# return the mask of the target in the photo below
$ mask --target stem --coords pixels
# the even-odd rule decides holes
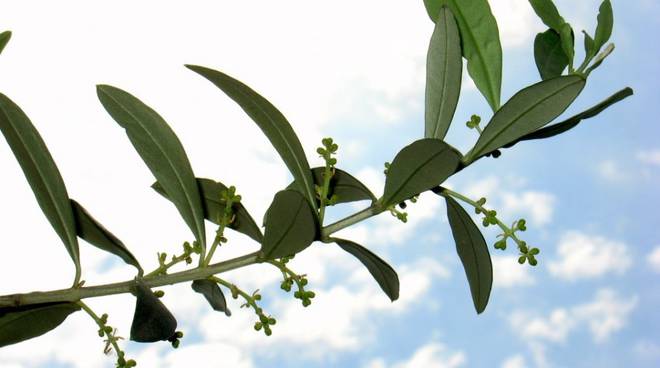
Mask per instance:
[[[175,256],[170,262],[162,265],[158,267],[158,268],[144,276],[146,278],[157,276],[161,274],[165,274],[168,269],[179,263],[184,260],[190,256],[190,254],[183,253],[183,254],[179,256]]]
[[[447,188],[443,188],[440,193],[444,193],[462,201],[469,204],[485,213],[487,210],[476,202],[465,196],[461,194],[448,189]],[[499,219],[495,218],[500,229],[508,236],[520,247],[522,244],[522,242],[509,227],[500,221]]]
[[[76,302],[82,299],[87,298],[126,293],[131,292],[136,281],[132,280],[123,282],[86,287],[57,290],[45,292],[33,292],[29,293],[0,296],[0,307],[10,307],[53,302]],[[141,280],[149,288],[157,287],[206,278],[212,275],[225,272],[260,262],[259,253],[258,251],[232,259],[214,264],[207,267],[188,270],[166,275],[158,276],[147,276]]]
[[[330,181],[332,177],[333,173],[329,164],[326,162],[323,178],[324,181],[321,193],[319,213],[319,224],[323,225],[323,221],[325,212],[327,196],[328,194]]]
[[[253,297],[245,292],[234,284],[228,282],[224,280],[214,276],[207,278],[210,280],[224,286],[230,290],[234,290],[256,311],[260,309],[256,303]]]
[[[122,351],[117,343],[117,338],[115,338],[114,333],[104,331],[106,326],[98,315],[88,306],[82,301],[78,301],[77,304],[92,318],[99,327],[100,330],[105,334],[108,339],[107,341],[111,344],[119,358],[122,354]]]
[[[325,227],[321,229],[321,241],[327,241],[330,235],[336,232],[354,224],[362,221],[366,219],[377,215],[383,212],[384,210],[378,203],[374,203],[369,207],[363,210],[338,221]]]
[[[203,262],[201,266],[202,267],[207,267],[212,259],[216,249],[222,238],[224,230],[224,225],[221,225],[219,228],[216,236],[209,252],[206,258]]]

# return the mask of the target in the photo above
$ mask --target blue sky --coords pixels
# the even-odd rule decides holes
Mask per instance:
[[[227,279],[249,290],[262,289],[264,309],[279,319],[270,338],[251,329],[256,317],[231,299],[232,318],[211,311],[202,299],[184,285],[165,289],[165,299],[186,335],[177,351],[165,343],[148,346],[125,342],[127,353],[145,367],[218,366],[357,367],[655,367],[660,365],[660,293],[656,281],[660,275],[660,235],[657,230],[660,172],[658,61],[660,48],[654,38],[660,31],[660,5],[650,0],[614,1],[616,51],[592,74],[583,93],[565,115],[577,113],[628,85],[636,94],[566,134],[550,140],[521,143],[496,160],[484,159],[450,180],[451,187],[474,198],[485,196],[507,223],[524,216],[529,222],[523,239],[542,249],[537,268],[517,265],[512,247],[504,252],[492,250],[496,281],[486,312],[476,315],[440,198],[427,194],[409,208],[409,224],[402,224],[385,214],[342,232],[342,236],[360,242],[392,263],[401,278],[401,299],[391,304],[359,262],[335,247],[317,244],[298,256],[291,266],[308,277],[317,297],[308,309],[279,289],[278,271],[261,265],[225,274]],[[353,173],[380,195],[383,184],[382,165],[404,146],[423,135],[423,92],[425,52],[432,28],[421,3],[336,1],[331,5],[298,1],[274,4],[199,1],[185,6],[170,2],[114,2],[109,6],[83,2],[9,1],[3,4],[0,28],[14,30],[14,38],[0,58],[0,89],[26,111],[52,151],[72,197],[80,201],[129,246],[147,269],[156,265],[156,251],[174,252],[191,235],[172,207],[148,189],[153,179],[120,130],[97,102],[93,85],[105,82],[130,91],[161,113],[181,138],[197,175],[236,185],[246,205],[258,220],[276,192],[290,181],[286,169],[261,133],[242,112],[210,84],[182,67],[185,62],[221,69],[251,85],[281,109],[297,131],[313,165],[321,164],[314,151],[321,137],[332,136],[340,145],[338,166]],[[0,264],[0,293],[68,287],[74,271],[58,239],[44,219],[7,144],[0,144],[0,169],[3,173],[0,220],[6,250]],[[111,367],[114,361],[102,354],[103,345],[91,320],[79,312],[48,335],[0,350],[0,367]],[[490,1],[498,20],[504,49],[503,102],[520,88],[539,80],[532,58],[533,36],[544,28],[524,0]],[[474,112],[489,120],[488,104],[466,79],[448,141],[466,153],[477,137],[463,123]],[[132,278],[132,270],[107,255],[82,246],[84,277],[90,285]],[[89,300],[98,313],[109,312],[111,324],[127,337],[134,303],[129,295]],[[555,1],[564,16],[578,31],[585,28],[593,34],[599,0]],[[243,235],[233,234],[218,256],[229,259],[257,248]],[[334,219],[367,204],[360,203],[335,209],[329,216]],[[486,230],[490,245],[496,233]]]

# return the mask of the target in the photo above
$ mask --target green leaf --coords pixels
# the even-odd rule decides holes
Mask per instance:
[[[316,212],[316,199],[313,181],[309,165],[302,146],[290,124],[280,111],[258,93],[239,81],[221,72],[199,66],[187,65],[185,66],[204,77],[213,83],[239,105],[264,133],[277,151],[298,184],[300,190]]]
[[[336,195],[338,199],[336,203],[346,203],[363,200],[370,200],[374,203],[377,199],[371,191],[362,183],[359,180],[348,173],[342,170],[335,168],[334,173],[330,181],[328,196]],[[326,167],[314,167],[312,171],[315,185],[322,186],[324,182],[323,175]],[[295,183],[293,182],[285,189],[295,189]],[[319,202],[317,198],[317,205]]]
[[[537,83],[518,92],[496,113],[483,131],[473,149],[466,157],[465,161],[469,163],[480,157],[512,142],[523,136],[532,132],[545,125],[561,114],[577,97],[585,85],[585,81],[582,77],[575,75],[562,76]]]
[[[425,101],[425,137],[443,139],[447,133],[455,112],[460,92],[462,71],[462,56],[460,34],[454,16],[448,8],[442,7],[440,14],[430,41],[427,58]]]
[[[534,44],[534,53],[536,64],[542,79],[545,80],[560,76],[568,65],[568,59],[562,48],[561,39],[558,33],[551,29],[548,29],[547,31],[537,34]]]
[[[401,150],[396,156],[388,169],[382,202],[383,206],[387,207],[399,203],[440,184],[455,172],[460,162],[461,154],[455,149],[443,141],[436,139],[426,138],[414,142]]]
[[[566,56],[568,57],[569,69],[572,70],[573,63],[574,59],[574,33],[569,23],[564,23],[558,31],[561,37],[562,48]]]
[[[605,45],[610,38],[612,33],[613,27],[613,13],[611,4],[610,0],[604,0],[601,4],[599,8],[599,13],[597,19],[597,26],[594,38],[594,55],[599,52],[601,48]]]
[[[572,65],[574,54],[574,38],[571,26],[561,16],[558,11],[552,0],[529,0],[530,3],[535,12],[545,25],[557,32],[561,37],[561,44],[565,55],[567,56],[569,65]]]
[[[492,285],[492,264],[487,245],[483,236],[466,211],[452,198],[445,195],[447,206],[447,213],[451,229],[456,245],[457,252],[462,263],[468,280],[474,305],[477,313],[482,313],[485,309],[488,303]]]
[[[12,307],[0,308],[0,347],[18,343],[36,337],[40,336],[56,328],[71,314],[81,309],[76,303],[64,302],[66,303],[49,303],[25,306],[21,307]]]
[[[593,39],[587,32],[583,30],[584,38],[585,60],[587,60],[587,62],[593,58],[593,57],[597,52],[595,49],[595,44]]]
[[[260,258],[267,259],[271,259],[280,258],[293,255],[303,250],[307,247],[316,239],[317,233],[317,225],[315,213],[305,198],[298,191],[292,190],[284,190],[277,193],[267,211],[265,234]]]
[[[152,109],[130,94],[117,88],[106,85],[98,85],[97,90],[98,97],[104,107],[117,123],[124,128],[132,144],[152,173],[164,189],[201,246],[205,249],[205,234],[203,206],[195,177],[183,147],[175,134],[163,118]]]
[[[348,240],[333,238],[331,240],[338,244],[342,249],[356,257],[367,269],[377,282],[386,295],[393,301],[397,300],[399,296],[399,288],[400,288],[398,276],[395,270],[383,260],[363,246]]]
[[[521,141],[528,140],[543,139],[552,137],[565,132],[577,126],[582,121],[594,117],[612,105],[634,94],[631,88],[628,87],[617,92],[603,101],[588,109],[559,123],[548,126],[523,136],[514,142],[506,145],[503,147],[508,148]]]
[[[89,214],[86,209],[75,200],[71,200],[77,232],[78,236],[86,241],[90,244],[98,248],[118,256],[128,264],[136,267],[141,275],[143,271],[138,261],[122,242]]]
[[[446,3],[446,1],[442,0],[424,0],[424,4],[427,11],[427,13],[432,22],[436,24],[439,14],[442,5]]]
[[[213,223],[219,225],[225,208],[225,201],[221,200],[221,193],[228,188],[223,184],[210,179],[201,178],[197,178],[197,182],[203,199],[204,217]],[[228,227],[246,235],[258,242],[261,243],[263,239],[263,235],[260,229],[245,207],[240,203],[234,203],[232,206],[235,216],[234,222],[228,225]],[[159,182],[155,182],[151,187],[157,192],[167,199],[169,199],[169,195],[165,191]]]
[[[537,14],[544,24],[558,32],[561,28],[565,21],[561,16],[558,11],[552,0],[529,0],[530,3],[536,14]]]
[[[77,278],[80,273],[79,248],[74,218],[67,191],[60,173],[42,138],[23,111],[16,104],[3,94],[0,93],[0,128],[22,169],[42,210],[56,232],[63,242],[75,265]]]
[[[138,342],[154,342],[167,340],[175,334],[177,325],[176,319],[164,305],[143,282],[137,281],[135,289],[136,303],[134,315],[130,333],[130,340]]]
[[[467,61],[467,69],[470,76],[479,90],[484,96],[493,110],[497,111],[500,106],[500,101],[502,70],[502,51],[497,23],[492,13],[487,0],[439,0],[443,4],[448,5],[455,17],[459,27],[462,43],[462,52]]]
[[[214,282],[210,280],[206,279],[201,279],[193,281],[192,285],[192,289],[196,292],[202,294],[211,306],[215,311],[224,312],[228,317],[231,316],[231,311],[228,309],[225,297],[222,291],[218,285]]]
[[[11,31],[5,31],[1,33],[0,34],[0,55],[10,40],[12,35]]]

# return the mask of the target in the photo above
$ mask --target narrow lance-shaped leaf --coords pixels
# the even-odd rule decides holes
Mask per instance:
[[[222,216],[224,212],[226,203],[221,198],[221,193],[228,188],[223,184],[210,179],[201,178],[197,178],[197,182],[203,199],[204,217],[213,223],[219,225]],[[233,207],[235,218],[233,222],[228,225],[228,227],[246,235],[258,242],[261,243],[263,239],[263,235],[260,229],[245,207],[240,203],[233,203]],[[151,187],[157,192],[167,199],[169,199],[169,195],[165,191],[160,183],[156,182]]]
[[[594,48],[593,55],[599,52],[601,48],[605,45],[610,38],[612,33],[614,21],[612,8],[610,0],[604,0],[601,4],[599,8],[599,13],[597,19],[597,26],[596,31],[594,37]]]
[[[80,272],[79,249],[76,228],[72,210],[66,188],[60,173],[53,159],[40,135],[23,111],[16,104],[3,94],[0,93],[0,128],[21,167],[41,209],[64,244],[75,265],[77,278]]]
[[[468,73],[481,93],[485,97],[493,111],[497,111],[500,106],[500,102],[502,71],[502,49],[500,41],[498,25],[487,0],[439,0],[444,4],[448,5],[455,17],[458,24],[462,43],[462,54],[466,58]]]
[[[617,92],[603,101],[592,107],[559,123],[548,126],[528,134],[511,143],[504,146],[504,148],[508,148],[521,141],[528,140],[543,139],[552,137],[565,132],[575,127],[584,120],[594,117],[612,105],[634,94],[631,88],[628,87]]]
[[[11,31],[5,31],[1,33],[0,34],[0,55],[10,40],[12,35]]]
[[[177,325],[176,319],[164,305],[159,298],[155,296],[151,290],[141,282],[137,280],[135,289],[136,301],[136,305],[130,333],[130,340],[138,342],[154,342],[167,340],[175,334]]]
[[[474,305],[477,313],[482,313],[486,308],[490,295],[492,284],[492,264],[487,245],[484,238],[476,224],[474,223],[467,212],[452,198],[446,195],[447,211],[450,226],[456,245],[457,252],[462,263],[468,280]]]
[[[231,311],[228,309],[225,297],[223,293],[218,284],[210,280],[205,279],[194,280],[191,286],[194,291],[203,295],[208,302],[214,310],[225,313],[227,317],[231,316]]]
[[[462,62],[461,39],[454,16],[447,7],[442,7],[433,33],[430,41],[427,58],[425,101],[425,137],[443,139],[447,133],[455,112],[461,88]]]
[[[537,34],[534,44],[534,55],[536,64],[540,75],[543,80],[554,78],[560,76],[568,65],[568,59],[562,48],[561,41],[559,34],[552,29],[548,29],[547,31]]]
[[[298,191],[290,190],[283,190],[276,194],[267,212],[265,233],[260,258],[265,259],[271,259],[280,258],[293,255],[303,250],[307,247],[315,240],[317,233],[317,224],[315,214],[308,202]]]
[[[292,127],[282,113],[263,97],[249,87],[237,80],[221,72],[200,66],[188,65],[185,66],[204,77],[213,83],[238,104],[259,127],[267,137],[290,171],[300,190],[316,212],[315,191],[309,165],[302,146]]]
[[[429,138],[425,138],[414,142],[401,150],[393,160],[388,170],[382,201],[382,205],[386,207],[397,204],[442,183],[455,172],[460,162],[461,154],[455,149],[443,141]]]
[[[73,209],[77,232],[78,236],[86,241],[90,244],[98,248],[118,256],[128,264],[136,267],[141,275],[144,271],[135,257],[117,237],[109,231],[89,214],[86,209],[75,200],[71,200],[71,204]]]
[[[0,308],[0,348],[9,345],[17,343],[40,336],[56,328],[71,314],[81,309],[77,304],[66,302],[64,303],[50,303],[33,305],[21,307],[12,307]]]
[[[161,184],[175,206],[201,246],[205,249],[205,234],[203,206],[195,177],[183,147],[176,135],[162,117],[152,109],[130,94],[115,87],[100,84],[97,88],[98,97],[104,107],[117,123],[124,128],[132,144],[152,173]]]
[[[561,114],[577,97],[585,85],[585,81],[581,76],[572,75],[558,77],[537,83],[518,92],[495,114],[483,131],[473,149],[466,157],[465,161],[469,163],[486,154],[515,141],[519,138],[540,128]]]
[[[367,269],[377,282],[386,295],[393,301],[397,300],[399,296],[399,279],[396,272],[392,267],[379,257],[366,248],[354,242],[347,240],[334,238],[331,240],[339,245],[342,249],[356,257]]]

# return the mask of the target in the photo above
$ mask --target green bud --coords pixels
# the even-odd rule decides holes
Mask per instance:
[[[302,301],[302,305],[305,307],[309,306],[311,304],[311,300],[307,299],[305,299]]]
[[[528,257],[529,263],[531,266],[535,266],[539,263],[538,262],[534,256],[532,255]]]
[[[259,317],[260,321],[264,324],[268,324],[268,317],[264,316],[266,315],[261,314]]]
[[[273,325],[276,324],[276,319],[271,317],[270,319],[269,317],[269,325]]]
[[[524,256],[520,256],[518,259],[518,263],[520,264],[524,264],[526,259],[526,256],[522,255]]]
[[[113,328],[110,326],[104,326],[103,329],[104,332],[109,334],[113,332]]]
[[[302,286],[306,286],[308,284],[308,280],[306,278],[302,278],[300,281],[300,283]]]
[[[312,291],[307,291],[306,293],[306,297],[310,298],[314,298],[315,297],[315,293]]]
[[[98,331],[98,335],[99,337],[103,337],[104,336],[104,332],[103,329],[99,329]]]
[[[540,250],[537,248],[532,248],[529,252],[529,254],[533,256],[534,255],[536,255],[540,253]]]
[[[180,340],[174,340],[173,342],[172,340],[172,344],[171,342],[173,348],[176,349],[178,348],[180,344]]]
[[[131,359],[126,362],[126,367],[129,368],[135,367],[137,364],[135,360]]]
[[[266,336],[271,336],[272,334],[272,333],[271,329],[267,326],[264,327],[264,332]]]
[[[254,329],[257,331],[261,330],[262,326],[263,326],[261,322],[256,322],[254,326]]]

